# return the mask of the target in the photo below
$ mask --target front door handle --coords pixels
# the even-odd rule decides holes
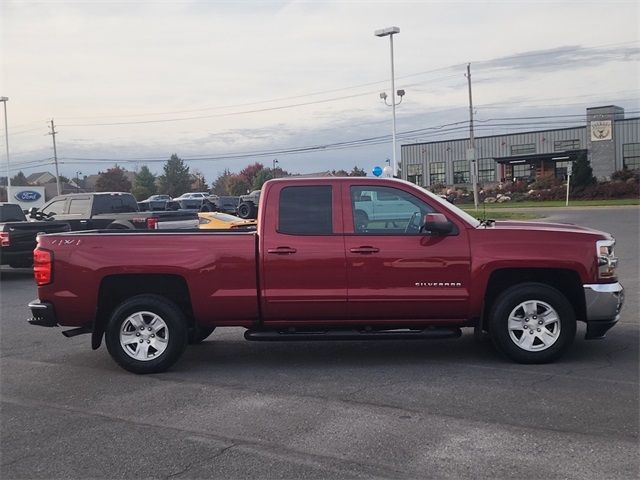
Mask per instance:
[[[285,255],[292,254],[296,253],[298,251],[294,248],[288,247],[278,247],[276,248],[267,250],[268,253],[271,254]]]
[[[360,246],[362,247],[352,248],[351,247],[350,252],[355,253],[364,254],[368,254],[377,253],[380,251],[379,248],[368,246]]]

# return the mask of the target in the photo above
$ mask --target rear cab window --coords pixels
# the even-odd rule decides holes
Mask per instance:
[[[334,234],[333,215],[332,185],[308,185],[306,186],[292,186],[282,188],[280,193],[278,223],[277,231],[281,234],[298,235],[330,235]]]

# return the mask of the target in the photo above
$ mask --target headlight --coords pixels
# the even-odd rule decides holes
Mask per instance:
[[[617,266],[618,260],[615,256],[614,250],[615,240],[598,240],[596,243],[596,250],[598,265],[598,274],[600,279],[609,279],[615,277],[615,270]]]

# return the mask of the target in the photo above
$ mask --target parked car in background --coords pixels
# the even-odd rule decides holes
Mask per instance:
[[[237,210],[237,215],[244,219],[253,219],[257,218],[259,202],[260,198],[261,190],[256,190],[246,195],[240,196],[238,205]]]
[[[69,223],[65,222],[28,222],[24,213],[18,204],[6,203],[0,203],[0,264],[16,268],[31,267],[33,263],[33,251],[36,246],[36,237],[38,233],[53,233],[70,231]]]
[[[214,207],[213,211],[215,211],[236,215],[238,207],[240,197],[236,196],[223,196],[211,195],[208,199]]]
[[[199,222],[199,229],[245,229],[256,228],[257,221],[252,219],[245,220],[233,215],[221,212],[198,212]]]
[[[36,220],[63,220],[69,224],[72,231],[98,229],[164,229],[197,228],[198,221],[196,212],[178,211],[155,211],[141,212],[135,199],[130,193],[116,192],[100,192],[98,193],[85,193],[61,195],[53,198],[40,209],[33,208],[29,212],[30,217]]]
[[[153,195],[148,198],[138,203],[140,211],[161,211],[167,209],[167,204],[173,199],[168,195]]]
[[[200,210],[205,202],[208,204],[209,203],[208,199],[210,195],[208,192],[187,192],[173,200],[178,203],[181,209]]]

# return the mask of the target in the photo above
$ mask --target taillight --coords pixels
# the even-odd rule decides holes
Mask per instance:
[[[8,232],[0,232],[0,247],[9,247],[11,243],[10,238],[10,233]]]
[[[51,283],[52,279],[52,271],[53,267],[52,263],[53,257],[52,252],[40,248],[36,248],[33,253],[34,275],[36,283],[39,286],[45,285]]]
[[[146,219],[147,230],[148,229],[157,229],[158,219],[159,218],[154,217],[150,217]]]

